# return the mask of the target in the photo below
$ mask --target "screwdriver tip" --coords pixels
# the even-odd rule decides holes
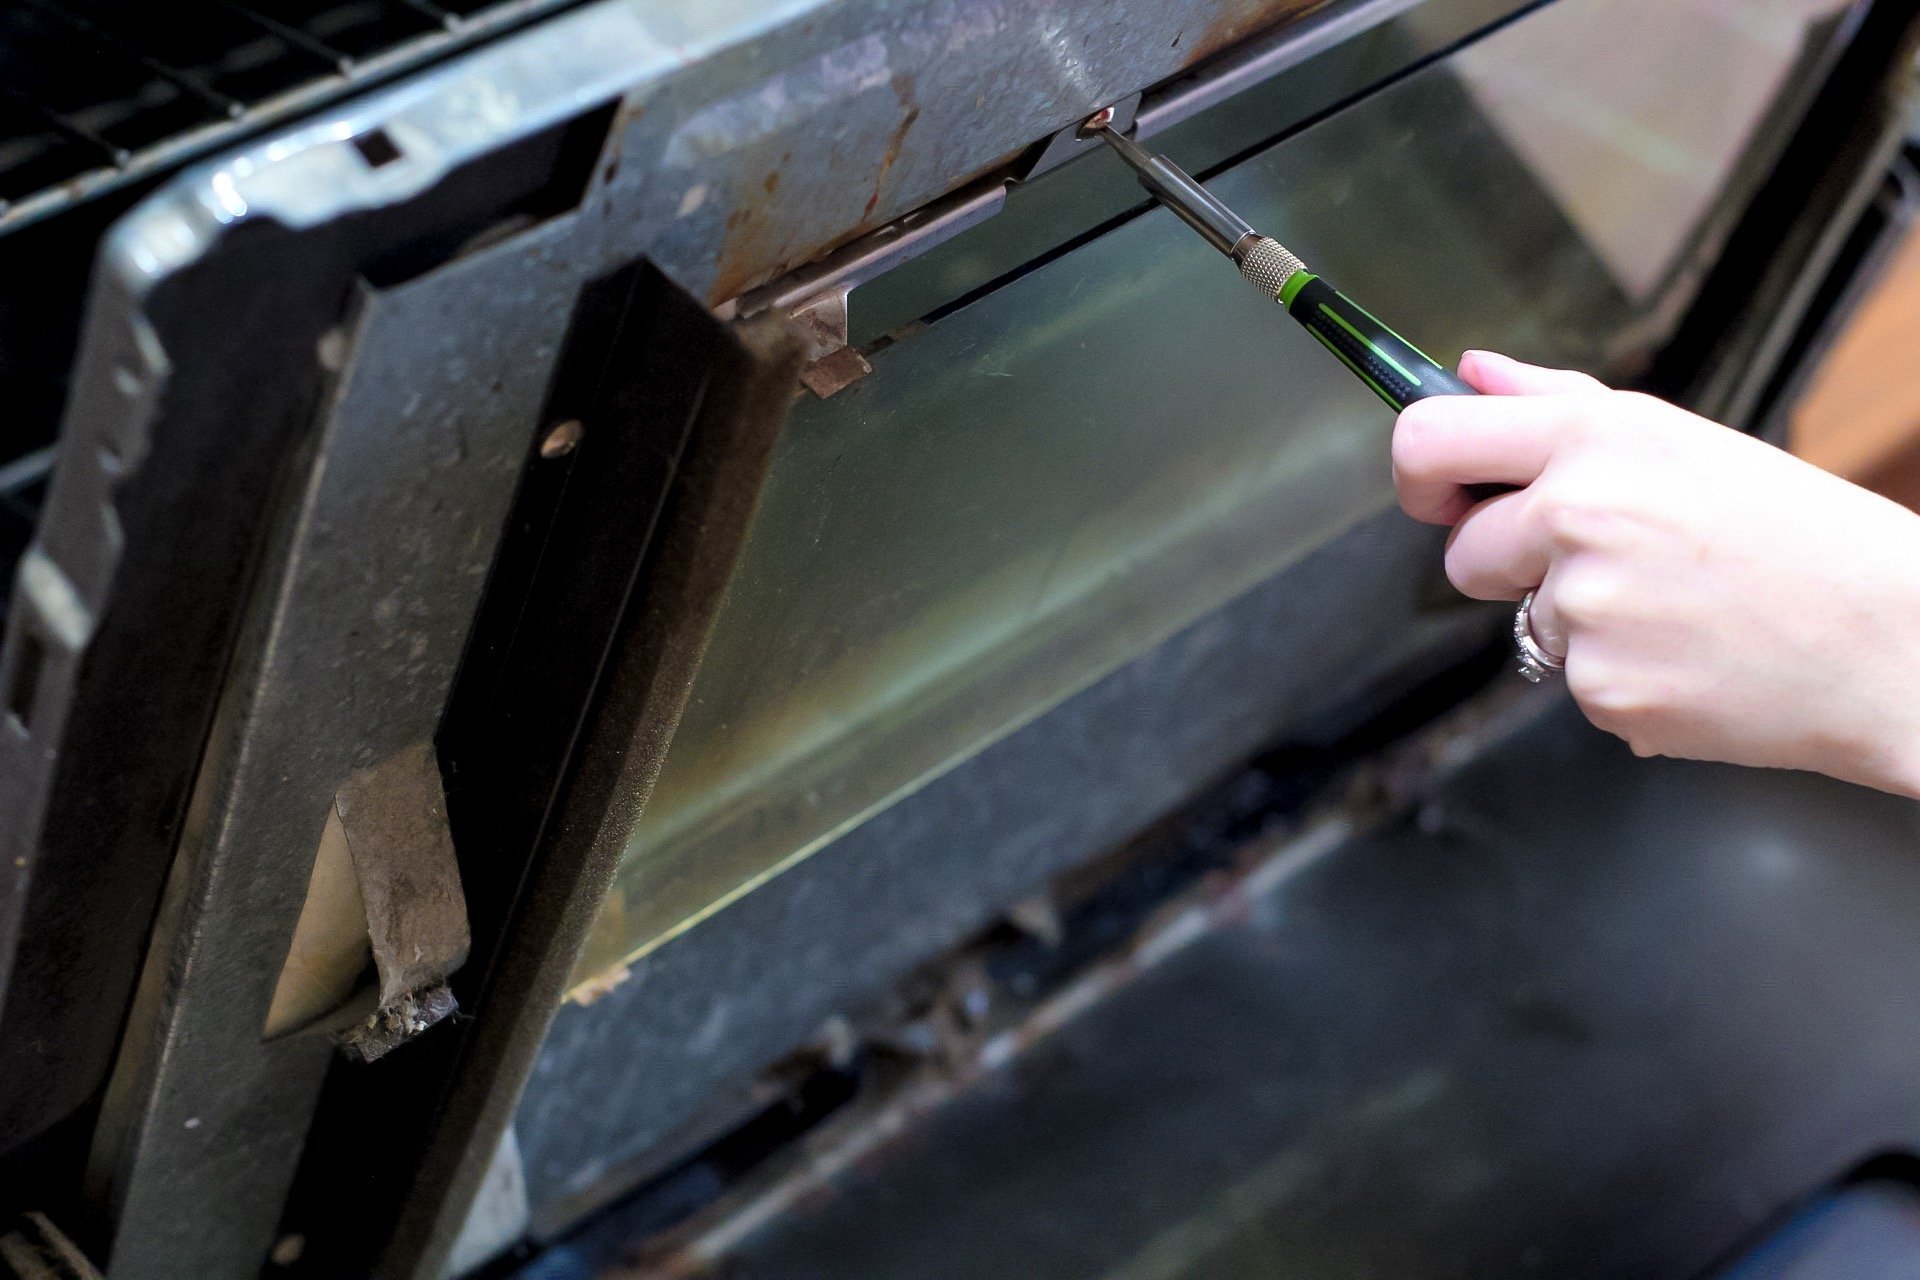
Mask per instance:
[[[1077,132],[1080,137],[1085,138],[1110,128],[1115,117],[1115,110],[1111,105],[1096,112],[1081,124]]]

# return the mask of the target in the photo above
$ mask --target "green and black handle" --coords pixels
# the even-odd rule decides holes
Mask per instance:
[[[1309,271],[1296,255],[1254,229],[1168,159],[1147,152],[1124,134],[1113,129],[1111,110],[1099,113],[1082,125],[1082,135],[1100,135],[1134,170],[1144,188],[1238,266],[1243,276],[1270,298],[1276,300],[1396,412],[1414,401],[1434,395],[1470,395],[1476,392],[1358,305]]]
[[[1417,400],[1436,395],[1474,395],[1476,391],[1317,276],[1303,270],[1295,273],[1282,287],[1276,298],[1290,315],[1322,343],[1396,412]]]
[[[1301,266],[1298,259],[1273,241],[1262,238],[1235,257],[1245,277],[1265,290],[1268,279],[1281,278],[1273,298],[1397,413],[1417,400],[1438,395],[1477,395],[1472,388],[1341,293]],[[1512,487],[1499,484],[1467,485],[1467,492],[1476,503],[1511,491]]]

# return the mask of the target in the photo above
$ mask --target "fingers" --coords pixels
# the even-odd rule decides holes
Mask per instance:
[[[1583,396],[1437,396],[1417,401],[1399,414],[1392,443],[1395,486],[1401,505],[1413,518],[1431,523],[1453,524],[1472,506],[1463,486],[1486,483],[1525,486],[1538,478],[1562,440],[1584,424],[1588,404]]]
[[[1577,371],[1550,369],[1532,365],[1493,352],[1469,351],[1462,355],[1458,368],[1460,376],[1482,394],[1503,396],[1522,395],[1585,394],[1606,390],[1605,385],[1589,375]]]
[[[1490,498],[1467,513],[1449,538],[1445,558],[1446,575],[1458,590],[1472,598],[1486,600],[1517,600],[1542,583],[1550,566],[1550,548],[1534,514],[1536,506],[1530,495],[1523,491]]]

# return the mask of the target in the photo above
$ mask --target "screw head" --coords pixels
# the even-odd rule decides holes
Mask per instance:
[[[1083,138],[1091,136],[1099,131],[1110,127],[1115,117],[1115,110],[1111,105],[1102,108],[1084,121],[1076,132]]]
[[[539,453],[542,459],[556,459],[570,454],[579,445],[584,433],[584,425],[577,419],[566,419],[554,425],[543,438],[539,447]]]

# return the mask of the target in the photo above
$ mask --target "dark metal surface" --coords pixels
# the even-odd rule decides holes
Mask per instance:
[[[93,298],[90,336],[56,471],[7,621],[13,688],[30,660],[34,706],[0,731],[0,970],[15,961],[0,1012],[0,1146],[11,1146],[84,1102],[101,1085],[148,932],[258,566],[305,536],[330,552],[340,608],[307,607],[345,639],[302,688],[315,719],[339,715],[356,766],[384,754],[372,740],[350,740],[367,715],[413,716],[411,733],[387,740],[387,751],[431,734],[441,704],[432,701],[433,662],[457,656],[486,559],[484,544],[454,548],[439,539],[463,537],[462,516],[506,507],[524,444],[516,439],[501,458],[482,431],[529,432],[543,370],[538,362],[485,353],[540,349],[542,321],[564,323],[525,296],[492,294],[476,307],[417,290],[402,304],[369,301],[360,319],[428,339],[344,366],[352,342],[327,335],[360,301],[359,272],[401,284],[401,261],[429,268],[515,205],[537,212],[585,182],[564,126],[536,134],[416,196],[332,226],[323,244],[296,250],[297,230],[258,220],[165,271],[133,230],[111,240]],[[350,452],[366,479],[349,552],[339,525],[294,532],[275,523],[304,493],[324,387],[338,374],[418,380],[422,398],[411,414],[388,382],[325,406],[372,415]],[[499,369],[475,388],[447,315],[500,317],[482,333],[478,364]],[[377,561],[370,577],[409,584],[367,625],[357,572]],[[248,637],[296,663],[300,643],[271,633],[264,604]],[[293,920],[242,915],[257,942],[284,930],[275,971]],[[438,579],[425,568],[437,550],[472,568]],[[393,682],[392,704],[379,713],[364,702],[374,680]],[[507,261],[524,276],[540,279],[540,262],[518,253]],[[256,654],[237,673],[239,685],[264,673]],[[416,502],[418,529],[391,524]],[[451,390],[477,390],[477,403],[453,405]],[[291,725],[280,726],[294,753],[304,750]]]
[[[1264,746],[1291,737],[1322,741],[1351,724],[1355,704],[1378,704],[1414,678],[1480,646],[1505,620],[1429,589],[1437,572],[1437,536],[1394,513],[1368,520],[1279,576],[978,755],[641,961],[627,980],[590,1005],[562,1008],[543,1047],[515,1121],[537,1228],[551,1233],[687,1154],[705,1111],[748,1105],[756,1072],[809,1038],[827,1016],[877,992],[1060,872],[1122,841]],[[1396,640],[1368,662],[1322,640],[1342,628]]]
[[[51,469],[53,450],[49,446],[24,452],[0,467],[0,618],[4,618],[13,584],[12,567],[16,566],[30,541],[45,492],[46,476]]]
[[[1806,1195],[1867,1158],[1920,1141],[1920,1075],[1911,1058],[1920,1016],[1909,990],[1920,965],[1920,806],[1816,778],[1638,759],[1563,706],[1466,768],[1414,817],[1297,867],[1232,925],[1191,941],[1115,997],[1035,1045],[953,1105],[900,1135],[714,1260],[728,1276],[943,1277],[1316,1277],[1693,1276]],[[542,1280],[610,1273],[618,1230],[605,1230],[533,1268]]]
[[[301,1275],[438,1275],[506,1124],[525,1071],[558,1005],[578,938],[598,910],[618,847],[601,834],[606,809],[641,805],[686,697],[794,386],[799,346],[772,318],[728,331],[649,268],[634,267],[596,284],[582,304],[540,419],[583,422],[578,453],[542,459],[525,488],[440,736],[454,780],[449,801],[475,916],[476,954],[454,986],[475,1016],[379,1076],[335,1068],[286,1224],[310,1241]],[[369,1166],[359,1134],[368,1125],[381,1132],[387,1161]]]
[[[32,913],[0,1028],[9,1119],[26,1129],[81,1105],[98,1081],[176,834],[183,838],[98,1155],[118,1208],[116,1274],[244,1274],[263,1254],[325,1061],[308,1040],[259,1041],[265,1002],[297,912],[316,820],[348,771],[433,730],[510,495],[537,430],[539,401],[582,284],[645,255],[701,300],[717,303],[1003,164],[1100,104],[1164,79],[1303,7],[1289,1],[1183,0],[1121,24],[1093,0],[904,8],[879,2],[723,9],[608,0],[555,20],[172,185],[125,222],[103,249],[90,327],[53,491],[10,618],[1,683],[29,704],[0,744],[0,901]],[[388,1267],[431,1272],[510,1106],[591,885],[559,864],[534,882],[540,925],[505,963],[517,1016],[482,1025],[482,1068],[461,1079]],[[624,832],[647,778],[619,776],[624,798],[565,834],[579,849]],[[628,742],[607,728],[596,767],[618,771]],[[1421,13],[1480,13],[1485,6],[1430,0]],[[14,954],[12,917],[0,924],[0,964]],[[1349,65],[1345,93],[1372,82]]]
[[[188,815],[95,1142],[95,1168],[115,1212],[109,1263],[114,1277],[250,1275],[266,1256],[333,1045],[324,1037],[261,1038],[267,1012],[332,798],[350,774],[434,734],[519,470],[529,452],[546,369],[534,361],[496,360],[488,413],[456,416],[436,408],[395,416],[395,377],[457,385],[469,377],[447,307],[471,321],[483,317],[501,350],[526,350],[545,316],[514,294],[474,286],[480,273],[453,267],[450,279],[363,296],[358,309],[358,357],[334,390],[288,510],[282,510],[244,634],[243,661],[230,679]],[[528,274],[539,270],[538,258],[515,246],[510,257]]]

